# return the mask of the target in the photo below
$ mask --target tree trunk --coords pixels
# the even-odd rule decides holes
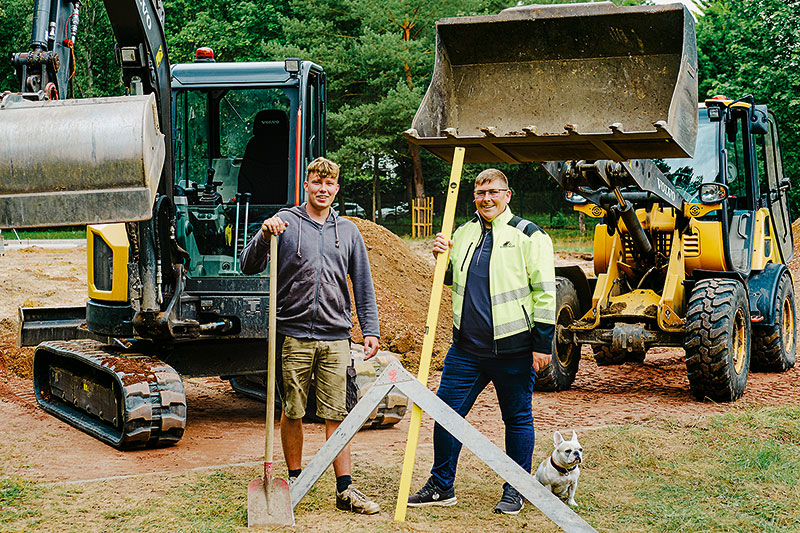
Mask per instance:
[[[90,97],[94,96],[93,85],[93,76],[92,51],[93,43],[91,44],[87,43],[85,55],[86,61],[86,89],[81,96],[86,96]],[[88,26],[88,27],[83,30],[94,30],[96,26],[97,5],[95,4],[92,8]],[[73,81],[73,96],[75,91],[75,84]],[[89,31],[87,34],[91,34]]]
[[[585,213],[581,212],[579,212],[579,226],[580,234],[582,237],[586,235]]]
[[[373,222],[376,222],[376,216],[377,218],[377,223],[382,223],[381,203],[380,192],[380,181],[379,166],[378,164],[379,160],[377,154],[373,154],[373,207],[372,205],[373,213]]]
[[[414,172],[413,181],[413,195],[417,198],[424,198],[425,196],[424,184],[422,172],[421,159],[418,147],[409,141],[408,142],[409,149],[412,159]]]

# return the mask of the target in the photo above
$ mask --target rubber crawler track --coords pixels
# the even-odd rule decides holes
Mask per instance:
[[[39,345],[34,353],[34,385],[37,401],[45,411],[118,449],[166,446],[178,442],[184,434],[186,420],[186,402],[182,380],[175,370],[158,359],[139,354],[123,353],[111,346],[93,340],[48,341]],[[107,393],[110,382],[120,411],[113,424],[97,415],[98,408],[84,398],[79,401],[66,401],[51,389],[51,368],[66,369],[72,389],[78,386],[87,390],[100,388]],[[95,414],[90,414],[85,408],[79,407],[78,403],[88,406]]]

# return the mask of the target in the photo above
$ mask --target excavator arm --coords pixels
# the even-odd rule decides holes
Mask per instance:
[[[131,222],[127,227],[133,256],[127,267],[136,282],[129,286],[131,303],[137,311],[132,321],[157,336],[165,327],[183,280],[180,266],[175,271],[167,249],[172,209],[171,194],[172,152],[170,71],[163,29],[163,11],[159,0],[105,1],[116,41],[116,53],[127,95],[108,98],[59,99],[67,95],[75,60],[71,51],[78,33],[80,1],[38,0],[35,4],[31,49],[12,56],[20,81],[20,92],[3,94],[0,103],[0,228]],[[34,386],[37,401],[44,410],[119,449],[175,444],[185,431],[186,401],[179,373],[155,357],[130,352],[122,340],[113,346],[90,339],[42,342],[36,349],[33,362]],[[105,268],[104,258],[96,254],[90,258],[98,268]]]

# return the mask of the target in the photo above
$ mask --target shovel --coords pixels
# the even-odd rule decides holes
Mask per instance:
[[[268,349],[266,383],[266,428],[264,474],[263,478],[257,478],[250,481],[248,487],[248,527],[261,527],[269,525],[295,525],[288,483],[285,479],[273,477],[274,398],[275,390],[276,321],[277,293],[277,237],[273,235],[270,238],[270,259],[268,333]]]

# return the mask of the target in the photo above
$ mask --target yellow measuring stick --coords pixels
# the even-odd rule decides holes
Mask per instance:
[[[421,383],[427,386],[431,358],[437,325],[445,274],[449,260],[449,253],[438,255],[436,263],[419,367],[418,378]],[[413,469],[421,422],[422,410],[414,403],[412,410],[400,484],[399,488],[394,520],[400,522],[405,521],[408,500]],[[462,173],[465,150],[463,147],[455,147],[443,218],[441,233],[448,241],[451,237],[460,181]]]

